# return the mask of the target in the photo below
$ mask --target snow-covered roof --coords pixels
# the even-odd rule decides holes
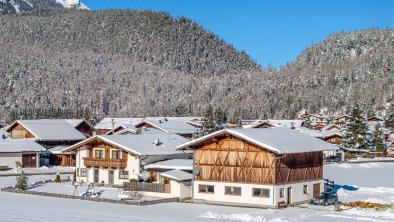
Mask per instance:
[[[146,119],[141,122],[135,125],[138,127],[147,124],[152,126],[167,133],[186,134],[192,134],[197,132],[198,130],[199,129],[183,121],[177,120],[173,120],[164,118],[162,119]]]
[[[60,154],[64,152],[61,152],[69,146],[56,146],[54,147],[47,150],[47,151],[53,154]]]
[[[281,154],[288,153],[298,153],[318,151],[333,150],[337,150],[338,148],[332,144],[328,143],[316,138],[289,128],[283,127],[276,127],[274,128],[265,128],[235,129],[226,129],[219,131],[213,133],[202,137],[192,141],[188,142],[177,147],[177,149],[187,149],[191,146],[196,145],[206,140],[222,134],[226,134],[227,133],[237,137],[245,140],[256,145],[269,150],[273,152]]]
[[[157,120],[161,119],[161,120],[165,118],[169,120],[174,120],[188,122],[199,122],[204,120],[204,117],[147,117],[144,119],[151,120]]]
[[[94,126],[89,123],[89,122],[84,119],[65,119],[66,123],[67,122],[74,127],[74,128],[78,126],[82,123],[84,122],[90,126],[90,127],[94,128]]]
[[[20,124],[31,133],[32,133],[37,141],[78,141],[86,139],[86,136],[77,130],[64,119],[42,119],[38,120],[20,120],[16,121],[7,128],[8,133],[15,125]]]
[[[137,128],[134,125],[130,124],[121,124],[113,130],[118,131],[114,133],[114,135],[121,135],[127,133],[135,133],[137,132]],[[112,134],[112,130],[110,130],[104,134],[109,135],[111,135]],[[123,130],[118,130],[121,129]]]
[[[294,130],[296,130],[303,133],[307,134],[307,135],[319,138],[324,138],[332,136],[337,135],[342,137],[342,133],[340,132],[331,131],[327,130],[323,130],[319,131],[320,130],[314,130],[304,127],[299,127]]]
[[[153,163],[145,165],[144,168],[145,169],[168,169],[187,170],[193,170],[193,160],[191,159],[173,159],[171,160],[166,160]]]
[[[336,124],[330,124],[326,126],[321,129],[322,131],[326,130],[330,130],[330,129],[335,127],[339,129],[341,129],[341,127]]]
[[[190,141],[180,136],[175,134],[170,134],[160,133],[158,134],[150,134],[128,135],[97,135],[73,145],[63,150],[65,152],[82,147],[82,146],[98,139],[133,153],[137,155],[153,155],[172,154],[181,153],[174,148],[188,141]]]
[[[0,153],[11,153],[30,152],[38,152],[47,150],[44,147],[32,140],[26,139],[7,139],[5,140],[0,138]]]
[[[112,119],[114,120],[114,128],[116,128],[121,125],[124,124],[134,125],[142,121],[145,118],[113,118],[108,117],[103,119],[98,123],[96,124],[95,128],[98,129],[112,129]]]
[[[185,172],[181,170],[172,170],[165,172],[161,173],[161,176],[165,177],[179,181],[185,181],[192,180],[193,176],[192,174]]]

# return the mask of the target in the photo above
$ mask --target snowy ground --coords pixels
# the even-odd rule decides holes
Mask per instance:
[[[132,206],[76,200],[53,198],[0,192],[0,209],[1,221],[11,222],[30,221],[56,221],[60,222],[71,221],[91,221],[100,222],[127,221],[131,220],[136,221],[253,221],[262,222],[325,221],[377,221],[394,221],[394,211],[389,210],[381,212],[373,210],[364,210],[352,209],[339,212],[334,212],[332,207],[318,207],[314,209],[302,208],[308,205],[277,210],[273,209],[256,209],[218,206],[197,204],[190,204],[172,203],[147,206]],[[369,201],[387,203],[394,199],[394,163],[368,163],[364,164],[335,164],[325,165],[324,176],[333,180],[340,185],[354,186],[357,191],[348,191],[341,189],[337,192],[341,201]],[[4,178],[0,178],[0,185]]]
[[[28,190],[30,191],[34,191],[45,192],[54,193],[65,194],[74,195],[74,194],[75,188],[76,187],[69,182],[65,182],[67,183],[47,183],[31,189]],[[100,197],[102,198],[111,199],[120,199],[117,194],[121,194],[121,189],[117,188],[97,187],[93,187],[94,192],[98,192],[102,193]],[[81,185],[77,187],[76,193],[75,195],[79,195],[84,192],[87,191],[88,187],[87,185]],[[148,197],[150,196],[145,196],[144,195],[143,200],[149,201],[147,200],[155,200],[160,199],[162,198]]]
[[[0,188],[3,187],[14,186],[16,183],[16,176],[1,176],[0,179]],[[28,181],[28,185],[32,185],[34,182],[53,179],[55,178],[55,175],[31,175],[33,176],[28,176],[29,180]],[[71,174],[62,174],[61,177],[64,178],[70,177],[73,175]]]
[[[4,171],[0,171],[0,176],[5,176],[10,175],[21,174],[22,171],[22,169],[25,174],[47,174],[66,173],[70,173],[70,174],[74,173],[75,167],[68,167],[52,166],[48,167],[44,166],[45,167],[35,168],[16,168]],[[1,177],[0,179],[1,181]]]

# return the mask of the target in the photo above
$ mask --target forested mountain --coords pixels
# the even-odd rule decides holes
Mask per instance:
[[[113,10],[101,12],[69,10],[40,10],[26,14],[0,16],[0,96],[0,117],[6,117],[7,111],[24,108],[36,108],[51,107],[68,109],[89,107],[97,116],[201,115],[203,110],[210,104],[214,107],[221,107],[227,111],[229,118],[235,119],[242,116],[252,116],[264,118],[293,118],[300,109],[305,108],[315,111],[325,108],[331,113],[349,108],[357,100],[366,106],[377,108],[393,100],[393,88],[394,30],[369,30],[331,35],[325,40],[307,49],[292,63],[280,69],[264,69],[251,60],[244,52],[239,52],[218,37],[187,18],[174,19],[167,14],[147,11],[127,11]]]
[[[29,12],[31,11],[52,8],[62,8],[62,5],[58,3],[54,0],[0,0],[0,15],[9,14],[13,14]]]

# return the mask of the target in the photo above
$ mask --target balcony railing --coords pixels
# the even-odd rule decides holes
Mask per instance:
[[[123,169],[127,167],[127,162],[126,160],[116,159],[103,159],[97,158],[85,157],[83,159],[84,161],[84,165],[87,167],[100,167],[117,168],[121,168]]]
[[[124,182],[123,185],[123,189],[127,191],[138,191],[153,192],[166,193],[170,193],[171,189],[170,188],[170,184],[149,183],[138,182]]]

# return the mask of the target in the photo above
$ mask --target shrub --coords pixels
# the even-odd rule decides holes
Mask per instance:
[[[130,182],[139,182],[137,179],[133,178],[128,181]]]
[[[61,178],[59,173],[57,173],[57,174],[54,181],[56,183],[61,183]]]
[[[16,178],[17,182],[16,183],[16,188],[20,190],[26,190],[28,186],[27,182],[29,179],[24,173],[22,170],[22,174]]]

